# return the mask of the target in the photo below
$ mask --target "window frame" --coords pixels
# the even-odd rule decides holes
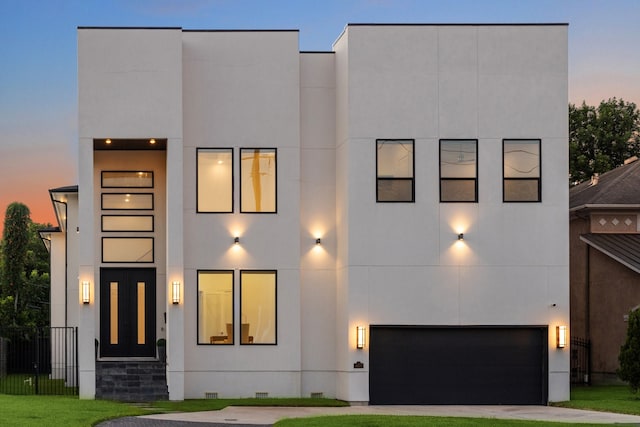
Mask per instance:
[[[438,161],[439,169],[439,199],[440,203],[478,203],[479,198],[478,189],[478,173],[479,155],[478,138],[443,138],[439,140],[439,163]],[[466,178],[462,177],[458,178],[452,177],[442,177],[442,148],[443,142],[473,142],[475,145],[475,178]],[[442,187],[443,181],[469,181],[474,180],[474,200],[443,200]]]
[[[236,343],[236,336],[235,332],[236,328],[235,309],[235,284],[236,280],[234,270],[217,269],[198,269],[196,272],[196,280],[197,284],[196,289],[196,345],[213,346],[234,346]],[[233,327],[232,328],[232,342],[224,343],[200,342],[200,305],[198,299],[198,293],[200,289],[200,274],[203,273],[230,274],[232,279],[231,288],[231,318]]]
[[[276,147],[239,147],[239,181],[240,179],[239,188],[239,213],[260,214],[278,214],[278,153]],[[274,211],[248,211],[243,209],[243,199],[242,194],[243,180],[242,155],[244,150],[248,151],[253,150],[273,150],[275,160],[274,177]]]
[[[407,138],[392,139],[390,138],[378,138],[375,145],[376,153],[375,159],[376,167],[376,203],[415,203],[415,139]],[[411,178],[399,178],[379,177],[379,164],[378,160],[379,150],[379,142],[402,142],[411,143],[412,149],[412,166],[412,174]],[[379,189],[379,181],[411,181],[411,200],[380,200]]]
[[[235,205],[235,150],[231,147],[196,147],[196,171],[195,175],[196,187],[196,213],[210,214],[229,213],[234,213]],[[199,167],[200,169],[199,154],[202,150],[204,152],[208,151],[231,152],[231,209],[227,211],[211,211],[201,210],[199,203],[200,182],[199,177]]]
[[[502,187],[503,203],[542,203],[542,187],[541,189],[542,181],[542,147],[541,138],[502,138]],[[529,177],[525,178],[507,178],[505,175],[505,143],[510,142],[511,141],[526,141],[537,142],[538,146],[538,178],[533,178]],[[506,197],[505,185],[507,181],[531,181],[536,180],[538,184],[537,200],[507,200]]]
[[[243,284],[243,274],[259,274],[272,273],[274,276],[274,343],[257,343],[255,342],[243,343],[242,338],[241,336],[239,342],[240,345],[255,346],[274,346],[278,345],[278,275],[277,270],[261,269],[254,270],[252,269],[244,269],[239,271],[239,304],[240,318],[241,320],[243,315],[242,308]],[[240,322],[240,329],[242,326],[242,322]]]

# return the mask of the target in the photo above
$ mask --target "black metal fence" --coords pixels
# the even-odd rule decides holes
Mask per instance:
[[[591,345],[589,340],[577,337],[571,338],[571,384],[590,384],[590,367]]]
[[[0,393],[24,395],[28,394],[78,395],[77,328],[69,327],[26,328],[21,327],[0,327]]]

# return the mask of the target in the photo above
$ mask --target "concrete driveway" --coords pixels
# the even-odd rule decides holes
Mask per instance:
[[[640,426],[640,416],[627,415],[544,406],[359,406],[332,408],[256,407],[235,407],[231,406],[219,411],[159,414],[115,420],[99,424],[102,427],[148,426],[152,425],[169,426],[186,426],[192,423],[204,423],[199,426],[219,426],[223,425],[242,426],[268,426],[283,418],[291,418],[330,415],[347,415],[366,414],[389,415],[445,416],[550,421],[573,423],[591,423],[624,424]]]

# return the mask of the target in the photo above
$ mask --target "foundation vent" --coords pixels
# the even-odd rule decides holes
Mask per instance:
[[[268,398],[268,392],[256,392],[255,394],[255,398],[257,399],[264,398]]]
[[[316,399],[324,398],[323,392],[311,392],[310,397]]]
[[[204,398],[207,399],[218,399],[218,392],[205,392],[204,394]]]

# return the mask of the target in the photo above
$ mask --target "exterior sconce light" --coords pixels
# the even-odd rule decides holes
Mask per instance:
[[[556,326],[556,330],[557,348],[565,348],[567,343],[567,326],[563,325],[559,325],[561,326]]]
[[[359,349],[363,349],[365,345],[365,333],[366,329],[362,326],[357,326],[356,330],[357,330],[356,348]]]
[[[180,303],[180,282],[175,280],[172,284],[172,302],[175,306],[176,305]]]
[[[237,245],[238,245],[240,241],[239,237],[236,236],[234,239],[234,244]]]
[[[83,281],[82,284],[82,303],[85,304],[89,304],[90,302],[90,282],[88,281]]]
[[[457,237],[458,241],[463,241],[464,239],[464,235],[463,233],[459,233]]]
[[[317,245],[321,245],[321,238],[316,238],[315,243]]]

